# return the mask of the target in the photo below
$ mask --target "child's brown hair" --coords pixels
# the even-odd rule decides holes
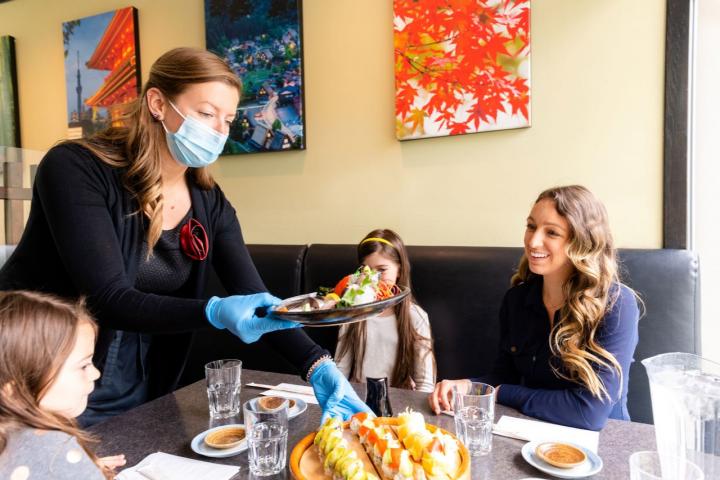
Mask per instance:
[[[30,428],[61,431],[75,437],[82,447],[108,478],[112,478],[112,473],[99,465],[97,456],[87,446],[94,441],[76,425],[75,420],[40,408],[40,401],[54,382],[60,370],[73,349],[81,323],[89,323],[96,330],[95,322],[85,308],[82,300],[70,303],[50,295],[26,291],[2,291],[0,295],[0,454],[4,451],[10,435],[20,428]]]

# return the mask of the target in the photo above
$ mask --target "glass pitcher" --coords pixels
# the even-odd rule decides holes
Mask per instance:
[[[643,360],[649,378],[657,446],[663,475],[663,479],[683,478],[683,460],[688,460],[702,469],[706,480],[716,479],[720,480],[720,365],[696,355],[685,353],[666,353]]]

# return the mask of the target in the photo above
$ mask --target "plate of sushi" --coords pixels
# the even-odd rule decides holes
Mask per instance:
[[[440,428],[426,423],[422,413],[407,410],[396,417],[374,417],[370,414],[360,412],[344,423],[336,418],[328,419],[319,430],[308,435],[295,446],[290,457],[290,469],[295,480],[470,480],[471,476],[469,451],[455,436]]]
[[[393,307],[404,299],[410,292],[409,288],[388,283],[382,280],[379,273],[364,265],[354,273],[344,277],[332,288],[321,287],[315,292],[285,299],[281,304],[270,309],[267,314],[271,317],[298,322],[306,326],[332,326],[361,321],[379,314],[389,308]]]

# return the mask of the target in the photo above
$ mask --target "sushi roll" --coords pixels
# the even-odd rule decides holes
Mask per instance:
[[[382,471],[386,478],[397,480],[413,480],[414,467],[413,463],[407,450],[399,447],[394,448],[388,448],[383,455],[382,464]]]
[[[423,431],[427,431],[424,417],[420,412],[416,412],[408,408],[406,410],[398,415],[399,424],[398,426],[397,433],[400,440],[402,440],[409,434]]]
[[[346,455],[336,462],[333,477],[337,480],[345,480],[355,475],[359,471],[364,471],[364,465],[362,461],[358,459],[357,455],[353,450],[350,454]]]
[[[424,428],[423,430],[409,434],[403,439],[402,443],[409,452],[414,460],[417,462],[421,461],[423,456],[423,452],[426,446],[432,442],[433,438],[432,434]]]
[[[342,423],[339,419],[334,417],[329,417],[325,422],[319,430],[315,436],[313,443],[316,445],[320,445],[320,444],[332,430],[338,430],[342,431]]]
[[[372,451],[371,458],[377,464],[381,464],[383,456],[388,448],[396,448],[401,447],[400,443],[397,440],[389,431],[384,431],[381,437],[377,441],[373,447]]]
[[[368,434],[376,428],[376,427],[373,421],[368,419],[363,422],[358,428],[357,433],[356,433],[362,445],[366,445]]]
[[[334,449],[327,453],[323,465],[325,471],[328,475],[332,475],[334,469],[337,462],[346,456],[353,454],[357,455],[347,446],[338,444]]]
[[[336,430],[332,429],[320,443],[318,446],[322,457],[329,454],[336,446],[343,442],[347,445],[347,442],[344,440],[343,435],[341,430]]]
[[[373,415],[366,412],[359,412],[352,416],[350,422],[350,429],[353,433],[357,433],[361,425],[369,420],[374,427],[374,422],[372,422]]]
[[[446,475],[452,477],[451,472],[453,471],[451,463],[445,454],[441,440],[435,436],[431,443],[423,450],[422,465],[427,475],[433,477]]]

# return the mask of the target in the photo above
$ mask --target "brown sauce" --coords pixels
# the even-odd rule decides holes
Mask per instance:
[[[547,449],[542,453],[549,459],[555,462],[560,463],[571,464],[581,462],[584,460],[585,456],[582,452],[577,449],[568,446],[558,445]]]
[[[211,433],[205,438],[205,443],[214,448],[222,448],[242,441],[246,435],[245,429],[237,427],[229,427]]]

